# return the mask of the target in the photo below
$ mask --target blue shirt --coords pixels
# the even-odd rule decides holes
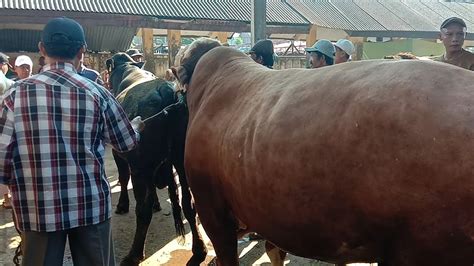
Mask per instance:
[[[95,82],[102,86],[104,85],[104,83],[100,76],[100,74],[96,71],[92,69],[88,68],[81,64],[81,66],[77,72],[78,74]]]

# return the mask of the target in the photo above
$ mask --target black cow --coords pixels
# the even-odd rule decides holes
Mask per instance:
[[[172,84],[143,70],[126,53],[117,53],[106,62],[110,75],[110,86],[130,118],[141,116],[145,121],[145,128],[141,134],[140,144],[136,150],[126,154],[114,154],[118,169],[122,189],[117,209],[120,213],[120,208],[128,208],[128,194],[126,187],[130,173],[136,202],[136,231],[132,247],[128,255],[122,260],[122,265],[137,265],[144,257],[144,243],[146,235],[152,216],[152,211],[156,187],[161,188],[168,187],[177,234],[184,235],[184,226],[182,220],[177,187],[172,170],[174,166],[178,174],[182,192],[182,204],[184,214],[190,225],[193,236],[193,255],[187,264],[196,266],[206,258],[207,250],[197,227],[196,214],[184,170],[184,140],[187,124],[187,111],[184,107],[184,100],[181,100],[175,92]]]

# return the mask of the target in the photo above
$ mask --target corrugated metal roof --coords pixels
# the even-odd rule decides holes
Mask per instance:
[[[309,20],[313,24],[329,28],[348,29],[354,30],[355,28],[345,16],[328,0],[288,0],[287,3]]]
[[[416,25],[417,30],[427,31],[431,31],[436,29],[436,25],[433,24],[430,20],[411,9],[407,5],[401,4],[399,0],[379,0],[379,3],[383,5],[407,23],[412,26]]]
[[[267,25],[300,25],[313,24],[328,28],[345,30],[352,34],[359,32],[360,36],[367,36],[373,32],[381,34],[386,31],[392,31],[396,34],[403,32],[416,32],[433,34],[439,30],[440,23],[448,17],[455,16],[462,17],[466,22],[469,32],[474,32],[474,4],[454,2],[446,2],[442,0],[267,0]],[[62,11],[131,15],[190,21],[194,19],[211,20],[215,22],[232,21],[250,23],[251,17],[251,0],[0,0],[0,9]],[[123,50],[127,48],[137,28],[90,27],[85,26],[89,48],[95,51],[114,50]],[[17,30],[10,31],[3,29],[1,39],[0,48],[4,50],[37,50],[36,45],[39,33],[25,30],[21,31]]]
[[[121,27],[98,26],[94,27],[85,27],[84,29],[86,36],[88,50],[99,52],[102,51],[123,51],[129,48],[131,44],[133,38],[137,32],[137,28]]]
[[[439,30],[439,25],[448,17],[455,16],[463,18],[466,22],[469,32],[473,32],[474,26],[474,5],[472,4],[453,2],[445,2],[442,0],[287,0],[287,3],[313,24],[325,27],[345,30],[354,32],[359,31],[383,31],[406,32],[412,31],[429,32],[434,32]]]
[[[220,20],[250,22],[251,16],[251,0],[0,0],[0,8],[11,9],[41,10],[56,11],[67,11],[135,15],[152,16],[160,18],[185,19],[197,19]],[[283,0],[267,0],[267,23],[286,24],[308,24],[307,20],[288,6]]]
[[[459,17],[463,17],[466,23],[468,28],[473,28],[474,26],[474,5],[470,4],[462,4],[454,2],[440,2],[443,6],[451,10],[458,15],[455,16]],[[473,8],[469,11],[469,6]]]
[[[347,17],[356,30],[361,31],[365,31],[372,30],[370,31],[381,30],[385,30],[385,28],[376,20],[351,0],[334,0],[330,2]]]
[[[415,29],[412,27],[383,5],[378,2],[373,0],[369,1],[365,0],[354,0],[354,3],[358,5],[361,8],[373,18],[379,22],[384,28],[388,30],[405,31],[411,31]]]
[[[124,28],[100,26],[90,27],[84,26],[88,50],[97,52],[102,51],[123,51],[129,48],[132,40],[138,30],[135,28]],[[7,29],[0,29],[0,51],[8,52],[25,51],[39,51],[37,46],[41,36],[41,30],[29,30]]]
[[[38,44],[40,37],[41,31],[37,30],[27,30],[5,29],[0,29],[0,51],[5,52],[30,51],[38,51]]]
[[[439,25],[443,22],[443,17],[441,16],[427,5],[426,5],[421,2],[417,0],[402,0],[400,1],[404,4],[410,9],[417,13],[421,16],[429,20],[434,27],[433,31],[439,29]]]
[[[295,12],[289,5],[284,2],[280,0],[267,0],[267,18],[269,22],[274,23],[279,23],[283,24],[287,22],[284,21],[290,21],[296,24],[306,24],[309,22],[302,17],[299,13]]]

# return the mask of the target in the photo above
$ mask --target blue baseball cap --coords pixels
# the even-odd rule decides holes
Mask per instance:
[[[325,39],[320,39],[322,40],[317,41],[313,46],[309,48],[305,48],[305,51],[308,52],[315,52],[317,51],[331,58],[334,58],[335,50],[334,46],[330,41]]]
[[[82,45],[86,45],[84,30],[80,24],[74,20],[64,17],[59,17],[51,20],[47,23],[42,32],[41,37],[42,42],[47,46],[54,45],[75,45],[79,46]]]

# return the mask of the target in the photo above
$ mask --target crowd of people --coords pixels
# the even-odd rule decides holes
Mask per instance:
[[[87,45],[83,29],[76,21],[66,18],[58,18],[49,21],[42,31],[39,47],[41,56],[35,72],[33,60],[28,55],[18,55],[11,67],[9,56],[0,52],[0,92],[2,96],[0,106],[0,183],[8,186],[11,192],[11,201],[6,186],[2,187],[5,208],[13,208],[16,219],[16,225],[22,234],[23,265],[37,264],[40,260],[42,265],[61,265],[66,241],[68,238],[75,265],[115,265],[110,223],[111,213],[111,194],[104,168],[104,153],[106,144],[123,153],[135,148],[139,140],[139,133],[144,125],[140,118],[129,120],[120,105],[104,86],[104,82],[98,72],[85,66],[83,62]],[[441,24],[439,37],[445,48],[445,53],[433,59],[474,71],[474,54],[462,49],[467,29],[465,22],[459,18],[449,18]],[[346,39],[340,39],[336,43],[323,39],[306,49],[310,68],[317,68],[349,62],[355,51],[353,43]],[[250,50],[249,55],[255,62],[271,69],[274,64],[274,48],[271,40],[260,40]],[[143,62],[143,55],[138,49],[130,49],[125,52],[137,62]]]

